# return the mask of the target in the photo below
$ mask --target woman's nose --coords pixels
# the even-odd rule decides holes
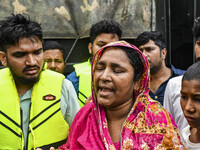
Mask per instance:
[[[107,69],[105,69],[102,74],[100,78],[101,80],[106,81],[110,81],[111,79],[111,74],[109,70]]]

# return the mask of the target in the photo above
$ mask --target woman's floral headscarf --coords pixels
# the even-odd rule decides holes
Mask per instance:
[[[131,149],[135,146],[138,150],[142,147],[148,149],[154,147],[161,148],[164,141],[168,142],[167,137],[163,134],[161,137],[161,132],[157,130],[163,130],[167,131],[169,127],[174,131],[174,128],[171,121],[171,117],[169,115],[156,101],[149,102],[153,100],[149,97],[149,88],[150,76],[149,65],[147,60],[140,50],[136,47],[124,41],[117,41],[119,42],[114,42],[107,45],[101,48],[95,55],[93,59],[92,66],[92,94],[93,102],[96,106],[96,113],[102,139],[104,142],[106,149],[115,149],[115,147],[110,136],[107,123],[105,111],[103,107],[98,103],[97,96],[94,90],[94,74],[97,63],[101,57],[104,50],[109,47],[125,47],[133,49],[133,51],[137,51],[141,60],[143,64],[143,71],[140,82],[140,86],[134,98],[135,102],[122,128],[121,138],[120,145],[121,149]],[[170,136],[175,140],[178,147],[182,147],[178,137],[174,136],[176,132],[170,132],[171,134]],[[157,126],[154,124],[162,124],[164,120],[166,125]],[[151,140],[147,137],[153,138],[150,146],[148,140]],[[169,148],[174,147],[174,145],[170,143],[165,144],[169,144]],[[148,112],[152,110],[152,113]],[[159,120],[158,117],[162,117]]]
[[[92,93],[93,99],[95,102],[95,103],[97,102],[95,93],[94,92],[94,74],[97,63],[99,60],[104,50],[109,47],[118,47],[120,46],[130,48],[138,52],[140,58],[142,62],[144,67],[143,69],[142,78],[139,90],[136,93],[136,98],[140,93],[147,94],[148,94],[149,90],[149,83],[150,77],[149,70],[149,66],[148,62],[146,58],[138,48],[131,44],[124,41],[116,41],[118,42],[113,42],[108,44],[100,49],[95,55],[92,62],[92,72],[91,70],[92,76]]]
[[[124,41],[120,41],[118,42],[110,43],[99,50],[95,55],[93,59],[92,68],[92,92],[93,102],[86,105],[80,109],[75,118],[70,128],[68,139],[66,144],[59,148],[63,150],[69,149],[71,150],[78,149],[113,150],[119,149],[124,150],[130,150],[135,149],[139,150],[168,149],[184,149],[184,146],[182,145],[177,127],[174,121],[168,112],[156,101],[152,100],[149,96],[149,82],[150,78],[148,62],[144,55],[134,46]],[[143,64],[143,72],[140,78],[141,83],[139,90],[135,92],[136,97],[132,98],[136,101],[135,102],[126,119],[123,124],[120,137],[120,142],[113,143],[109,132],[108,127],[105,110],[98,102],[97,97],[94,91],[94,74],[96,65],[100,58],[104,50],[109,47],[118,47],[126,47],[130,48],[134,51],[138,52],[140,58]]]

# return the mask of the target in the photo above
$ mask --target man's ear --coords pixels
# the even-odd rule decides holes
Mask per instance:
[[[0,52],[0,60],[3,66],[7,66],[7,62],[5,53],[1,51]]]
[[[88,46],[89,53],[92,54],[92,43],[89,43]]]
[[[167,50],[165,47],[163,50],[162,48],[161,55],[162,53],[162,57],[164,60],[165,58],[166,60]]]

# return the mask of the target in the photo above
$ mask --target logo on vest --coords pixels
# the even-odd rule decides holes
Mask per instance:
[[[56,96],[49,94],[44,96],[43,95],[43,100],[49,101],[57,99],[56,98]]]

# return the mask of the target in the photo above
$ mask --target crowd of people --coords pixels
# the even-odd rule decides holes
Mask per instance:
[[[143,149],[147,150],[152,149],[164,149],[169,150],[178,149],[182,150],[187,149],[195,150],[200,149],[200,75],[200,64],[199,60],[200,52],[200,23],[199,19],[195,19],[193,29],[193,34],[195,38],[195,46],[196,62],[185,71],[166,64],[166,58],[167,52],[165,40],[160,32],[156,31],[145,31],[136,38],[133,43],[129,43],[121,39],[123,32],[119,23],[114,21],[102,20],[92,25],[90,31],[90,42],[88,45],[88,49],[91,56],[87,61],[73,66],[75,71],[66,76],[64,74],[66,63],[64,57],[64,49],[57,41],[44,41],[41,25],[37,22],[32,20],[28,16],[21,14],[13,14],[0,21],[0,60],[3,66],[0,70],[0,149],[43,150],[53,150],[57,149],[62,150],[94,150],[122,150]]]

